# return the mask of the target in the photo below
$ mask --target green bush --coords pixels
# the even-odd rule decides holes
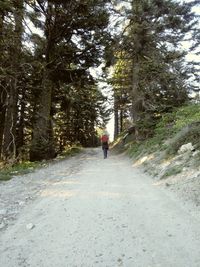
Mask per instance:
[[[72,156],[80,152],[81,152],[82,148],[83,147],[77,146],[69,146],[71,147],[67,147],[59,156],[59,158],[64,158],[68,156]]]
[[[189,104],[191,105],[184,106],[175,110],[171,113],[168,113],[163,115],[161,120],[160,121],[156,126],[155,131],[155,135],[158,136],[162,137],[164,140],[167,136],[168,137],[173,135],[179,131],[185,126],[193,122],[195,122],[200,121],[200,105],[196,104]]]
[[[200,105],[196,104],[192,104],[192,105],[185,106],[178,109],[175,113],[175,124],[173,128],[174,128],[175,132],[177,132],[183,128],[185,126],[191,124],[191,123],[200,121]]]
[[[46,166],[48,161],[37,162],[23,161],[25,162],[18,163],[11,166],[9,165],[0,168],[0,181],[5,181],[10,179],[15,175],[21,175],[26,174],[31,172],[37,168]],[[67,157],[72,156],[80,152],[81,151],[81,147],[79,146],[72,146],[70,147],[69,147],[58,157],[58,161],[60,157],[60,159],[63,159]]]
[[[182,166],[173,166],[173,167],[167,170],[161,178],[162,179],[164,179],[170,176],[175,175],[176,175],[182,172]]]
[[[184,144],[191,142],[195,149],[200,149],[200,122],[194,122],[182,128],[175,136],[170,143],[169,146],[166,150],[166,151],[168,155],[172,155],[176,154],[179,148]]]
[[[153,137],[147,139],[143,141],[137,142],[139,143],[134,142],[129,148],[128,152],[130,156],[136,157],[141,154],[154,152],[157,150],[163,150],[167,149],[168,154],[175,154],[181,145],[185,143],[191,142],[196,145],[196,147],[200,148],[200,131],[198,123],[193,127],[186,134],[180,135],[175,142],[170,144],[171,145],[166,145],[165,141],[171,138],[173,139],[176,134],[181,131],[181,129],[190,124],[195,123],[200,121],[200,105],[196,104],[190,104],[177,109],[176,109],[171,113],[164,114],[160,120],[155,127],[154,133]]]
[[[41,166],[45,164],[43,164],[38,162],[33,162],[28,161],[24,162],[15,164],[12,166],[6,166],[0,170],[0,181],[5,181],[11,179],[13,175],[21,175],[26,174],[31,172],[36,168]]]

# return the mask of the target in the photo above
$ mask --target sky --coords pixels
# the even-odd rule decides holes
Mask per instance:
[[[107,129],[109,133],[109,138],[111,142],[114,140],[114,114],[112,114],[111,118],[107,125]]]

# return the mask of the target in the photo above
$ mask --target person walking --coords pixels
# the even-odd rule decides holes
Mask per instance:
[[[109,143],[109,135],[107,131],[104,131],[103,135],[101,136],[101,140],[103,153],[104,159],[106,159],[108,154],[109,146],[108,141]]]

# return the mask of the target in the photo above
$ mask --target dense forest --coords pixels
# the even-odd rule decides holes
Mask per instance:
[[[114,95],[115,137],[126,128],[132,125],[133,130],[137,130],[141,138],[145,139],[154,134],[154,130],[156,125],[165,113],[172,112],[174,108],[181,106],[190,101],[195,94],[193,94],[199,92],[199,62],[193,59],[199,59],[200,32],[199,29],[199,12],[194,12],[194,10],[200,11],[198,1],[183,1],[161,0],[143,1],[135,0],[128,3],[121,13],[121,18],[125,17],[125,25],[121,35],[117,36],[118,40],[117,44],[111,51],[114,57],[114,65],[112,78],[109,81],[113,87]]]
[[[30,160],[39,160],[52,158],[59,152],[72,143],[79,143],[84,146],[93,146],[97,144],[96,127],[105,123],[107,118],[106,98],[97,87],[97,82],[90,73],[89,69],[99,65],[103,56],[103,48],[109,38],[107,28],[109,20],[109,13],[107,7],[107,0],[83,1],[55,1],[9,0],[0,2],[1,65],[0,70],[1,86],[0,141],[1,159],[18,158],[26,152],[30,153]]]
[[[115,136],[128,127],[136,125],[140,135],[145,138],[153,133],[156,124],[163,114],[167,113],[191,100],[192,93],[199,91],[199,67],[198,62],[186,59],[189,52],[198,55],[200,43],[200,35],[198,14],[194,10],[199,1],[182,2],[173,0],[132,0],[127,1],[93,0],[0,0],[0,94],[0,154],[1,160],[18,159],[25,157],[33,161],[53,158],[71,144],[79,144],[83,146],[98,146],[98,139],[97,128],[105,126],[113,109],[115,120]],[[106,81],[108,86],[112,86],[113,94],[113,108],[108,105],[108,96],[104,94],[98,85],[99,77],[92,76],[91,70],[101,65],[104,72],[99,79]]]

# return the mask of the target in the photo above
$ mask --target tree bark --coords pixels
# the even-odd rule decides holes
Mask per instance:
[[[21,93],[20,91],[21,97],[20,102],[19,106],[20,104],[19,117],[19,123],[17,131],[17,153],[18,155],[18,151],[24,144],[24,130],[25,124],[24,126],[25,114],[25,109],[26,105],[25,98],[25,89],[23,88],[21,88]]]
[[[52,122],[50,114],[51,108],[51,99],[52,87],[52,83],[49,78],[49,71],[46,69],[43,76],[42,88],[40,96],[40,101],[36,111],[35,117],[35,121],[33,127],[33,135],[31,147],[30,152],[30,160],[33,161],[37,161],[45,159],[50,159],[54,157],[55,157],[55,153],[53,135],[53,129]]]
[[[11,77],[13,78],[10,78],[10,86],[9,91],[7,95],[7,107],[5,115],[5,120],[3,138],[3,142],[2,151],[3,159],[5,160],[9,158],[15,158],[16,156],[16,132],[17,112],[17,96],[18,98],[17,89],[17,80],[15,77]]]
[[[117,137],[119,133],[119,121],[118,106],[118,102],[114,93],[114,138],[118,138]]]
[[[4,131],[5,119],[6,107],[5,103],[6,99],[6,94],[5,89],[4,91],[2,87],[0,89],[1,89],[1,93],[0,98],[1,99],[0,104],[0,159],[2,155],[1,153],[2,149],[3,135]]]
[[[137,102],[139,95],[139,72],[140,68],[139,59],[139,54],[141,49],[140,36],[140,12],[141,2],[138,0],[133,0],[132,3],[132,11],[133,19],[132,24],[134,25],[133,30],[134,50],[134,52],[132,60],[132,83],[131,98],[132,106],[131,110],[132,122],[135,123],[139,119],[137,106]]]
[[[120,112],[120,133],[124,132],[123,131],[123,111],[121,107]]]
[[[8,80],[9,87],[7,91],[7,108],[5,116],[5,121],[3,139],[2,153],[4,159],[11,158],[16,158],[16,128],[18,109],[17,110],[18,92],[18,75],[20,66],[20,62],[22,42],[23,24],[22,22],[24,13],[23,0],[18,0],[13,3],[14,7],[14,11],[15,29],[13,35],[13,42],[10,49],[11,70],[11,74]]]
[[[1,159],[3,136],[5,119],[6,105],[6,92],[5,83],[4,79],[1,79],[0,86],[0,157]],[[3,34],[4,28],[4,14],[2,13],[0,13],[0,47],[1,53],[0,57],[1,67],[3,67],[4,46]]]
[[[54,48],[55,44],[52,38],[52,34],[54,20],[52,20],[53,16],[53,5],[49,0],[46,12],[45,30],[46,42],[46,49],[45,54],[46,64],[44,68],[42,83],[41,88],[39,101],[39,105],[36,107],[35,122],[33,126],[33,130],[31,147],[30,152],[30,161],[37,161],[45,159],[50,159],[55,157],[55,152],[52,121],[50,111],[51,113],[52,91],[52,83],[50,77],[51,70],[49,64],[54,56]]]
[[[137,121],[139,117],[137,106],[137,101],[139,96],[139,92],[138,88],[139,84],[139,63],[137,58],[136,57],[133,59],[132,72],[132,87],[131,94],[132,108],[131,112],[132,118],[133,123],[137,122]]]
[[[2,13],[0,13],[0,40],[2,40],[3,36],[4,20],[4,14]]]

